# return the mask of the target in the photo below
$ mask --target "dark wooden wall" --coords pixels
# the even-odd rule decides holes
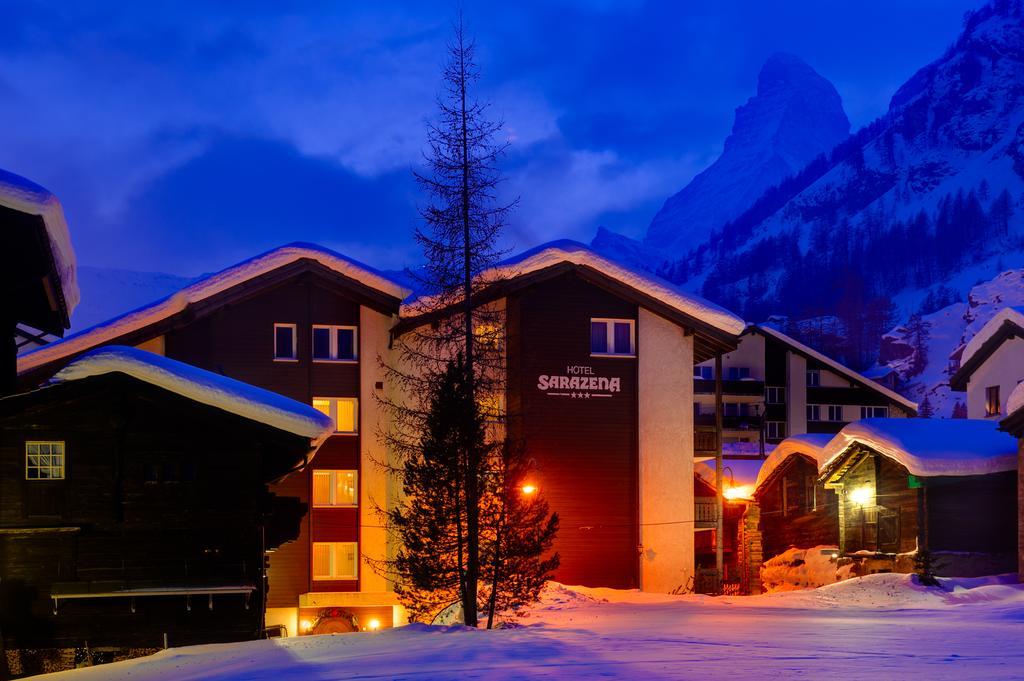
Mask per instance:
[[[1017,549],[1017,473],[1012,471],[987,475],[958,477],[933,477],[924,479],[928,522],[928,547],[934,551],[976,552],[998,554],[1015,554]]]
[[[538,464],[538,486],[560,519],[560,528],[555,544],[562,561],[555,578],[565,583],[622,588],[638,588],[638,457],[637,360],[629,358],[590,358],[590,321],[592,317],[637,319],[637,307],[569,273],[530,286],[508,298],[508,361],[510,381],[508,398],[510,427],[524,436],[527,448]],[[609,398],[574,399],[567,397],[550,397],[537,389],[538,375],[565,375],[567,364],[593,367],[595,375],[621,378],[622,391]]]
[[[765,560],[780,554],[790,548],[810,548],[821,545],[838,545],[838,499],[835,493],[826,489],[818,482],[816,465],[804,456],[793,456],[779,468],[773,478],[759,488],[757,492],[757,499],[760,509],[760,521],[759,528],[762,535],[763,556]]]
[[[211,407],[207,407],[117,373],[65,384],[15,398],[22,407],[0,413],[0,621],[7,646],[69,647],[83,645],[160,646],[165,632],[175,644],[252,638],[262,625],[259,584],[262,556],[261,519],[272,503],[265,481],[300,461],[305,442]],[[196,597],[189,612],[183,597],[139,598],[132,614],[126,598],[65,601],[57,615],[52,614],[51,589],[55,583],[92,583],[95,589],[123,588],[124,584],[197,585],[252,585],[257,588],[247,610],[243,595],[214,597],[214,609],[209,611],[205,598]],[[25,440],[64,440],[67,477],[63,480],[25,480]]]
[[[865,550],[886,553],[905,553],[915,551],[917,547],[919,528],[918,517],[918,489],[909,488],[907,470],[889,458],[871,453],[854,465],[841,479],[847,494],[841,501],[844,505],[846,539],[844,549],[847,553]],[[876,489],[875,506],[863,508],[849,501],[849,492],[865,485]]]

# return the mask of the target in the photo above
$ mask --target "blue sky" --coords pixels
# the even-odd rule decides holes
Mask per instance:
[[[400,267],[418,258],[411,237],[421,199],[410,172],[420,162],[426,119],[432,115],[445,43],[457,5],[452,2],[387,3],[175,2],[41,2],[0,0],[0,166],[36,180],[58,194],[65,206],[79,258],[85,264],[191,275],[218,268],[281,243],[299,240],[320,242],[382,268]],[[963,14],[980,3],[942,0],[667,2],[557,1],[512,3],[464,2],[465,17],[480,46],[481,96],[491,102],[513,144],[505,162],[508,194],[521,199],[508,231],[509,248],[524,248],[562,236],[589,241],[599,224],[639,237],[663,201],[716,157],[732,123],[733,110],[753,94],[760,65],[774,51],[797,53],[837,87],[854,129],[882,114],[894,89],[956,39]]]

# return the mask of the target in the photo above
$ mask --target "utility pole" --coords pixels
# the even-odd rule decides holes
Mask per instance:
[[[724,549],[723,545],[724,533],[724,496],[723,473],[723,415],[722,392],[722,354],[717,354],[715,360],[715,408],[716,452],[715,464],[716,472],[716,502],[717,513],[715,543],[716,547],[716,592],[721,594],[724,577]]]

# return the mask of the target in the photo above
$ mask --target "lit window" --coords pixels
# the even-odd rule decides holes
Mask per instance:
[[[986,388],[986,408],[985,406],[986,416],[993,416],[1001,414],[1000,403],[1000,386],[991,386]]]
[[[844,421],[843,410],[843,405],[828,405],[828,420],[831,422],[840,422]]]
[[[502,340],[502,329],[500,325],[494,322],[479,322],[474,325],[474,337],[479,344],[491,347],[499,347]]]
[[[765,435],[766,439],[778,440],[785,439],[786,435],[786,421],[767,421],[765,424]]]
[[[888,407],[884,406],[862,406],[860,409],[860,414],[862,419],[867,418],[884,418],[888,417]]]
[[[821,421],[821,409],[820,405],[806,405],[806,419],[810,422],[814,422]]]
[[[274,326],[274,360],[292,361],[297,359],[296,330],[296,324],[290,324],[276,323]]]
[[[313,325],[312,330],[312,342],[313,360],[318,361],[353,361],[357,359],[357,327],[318,325]]]
[[[714,368],[711,366],[696,366],[694,369],[694,378],[702,380],[713,380],[714,376]]]
[[[358,432],[358,398],[341,398],[313,397],[313,407],[332,418],[336,425],[336,432],[352,434]]]
[[[314,542],[312,551],[313,573],[313,580],[346,579],[357,579],[357,566],[358,546],[356,542]]]
[[[347,507],[356,506],[358,502],[358,475],[356,470],[313,470],[313,506],[334,507]]]
[[[807,387],[816,387],[820,386],[820,370],[808,370],[806,373],[806,379]]]
[[[769,404],[784,404],[786,399],[786,391],[785,387],[770,387],[766,387],[766,402]]]
[[[25,477],[29,480],[56,480],[65,478],[65,443],[60,441],[50,442],[26,441],[26,462]]]
[[[596,318],[591,320],[591,355],[598,356],[635,356],[635,320],[607,319],[600,319]]]

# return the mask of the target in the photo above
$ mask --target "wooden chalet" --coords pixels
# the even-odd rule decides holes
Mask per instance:
[[[540,246],[481,274],[482,286],[474,303],[504,309],[503,331],[508,378],[503,403],[510,434],[522,440],[538,468],[536,484],[561,520],[555,547],[562,559],[555,578],[566,583],[666,592],[692,590],[694,584],[693,365],[734,349],[744,325],[741,319],[654,276],[629,270],[572,241],[560,241]],[[419,300],[404,305],[395,335],[399,337],[454,311]]]
[[[818,546],[836,546],[838,542],[838,505],[836,495],[819,481],[819,468],[821,453],[833,436],[826,434],[805,434],[788,438],[777,445],[761,468],[753,494],[759,521],[763,559],[767,560],[792,548],[812,548]]]
[[[88,352],[67,365],[45,387],[0,399],[0,631],[6,655],[0,661],[0,673],[28,674],[149,652],[167,646],[251,639],[260,636],[267,593],[264,555],[299,536],[306,500],[272,494],[270,484],[301,473],[333,428],[333,422],[314,408],[249,385],[134,348],[112,346]]]
[[[1000,422],[1000,429],[1008,433],[1017,439],[1018,445],[1018,489],[1017,499],[1018,563],[1017,568],[1020,581],[1024,582],[1024,382],[1016,386],[1010,394],[1007,400],[1007,416]]]
[[[821,481],[838,495],[839,554],[866,562],[861,572],[913,571],[913,554],[925,549],[940,557],[940,574],[952,576],[977,576],[1015,570],[1017,559],[1017,443],[989,421],[958,419],[868,419],[845,427],[822,451]]]
[[[320,410],[335,420],[336,428],[308,467],[271,486],[277,495],[297,498],[308,507],[296,538],[269,553],[269,587],[266,623],[288,635],[386,627],[403,621],[404,615],[387,580],[372,569],[371,562],[388,556],[388,539],[375,514],[376,503],[389,497],[387,476],[377,464],[388,456],[375,436],[384,416],[377,399],[384,389],[385,372],[379,361],[388,357],[391,328],[408,289],[376,270],[317,245],[297,243],[276,248],[197,281],[171,296],[19,357],[19,380],[25,390],[40,384],[81,353],[112,343],[134,346],[269,390]]]
[[[0,344],[0,395],[12,393],[16,385],[16,361],[18,350],[23,344],[43,341],[46,336],[61,336],[70,325],[70,315],[77,303],[79,295],[77,286],[74,254],[60,203],[49,191],[22,177],[0,170]]]

